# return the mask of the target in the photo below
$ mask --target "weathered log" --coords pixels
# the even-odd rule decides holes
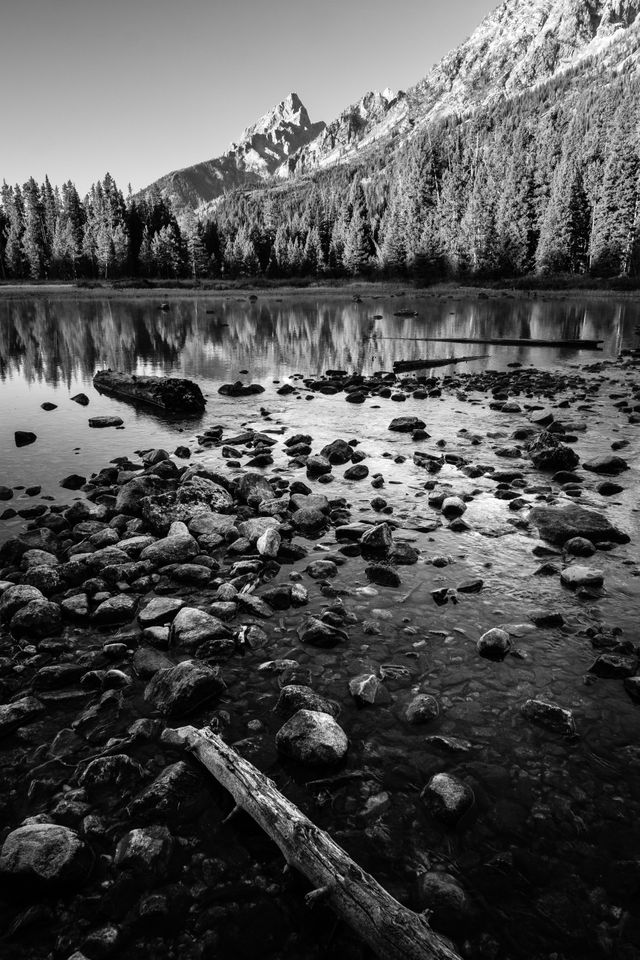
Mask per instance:
[[[409,372],[411,371],[451,365],[465,362],[474,361],[486,358],[489,354],[457,357],[452,356],[447,358],[437,359],[423,359],[407,361],[394,361],[393,368],[395,373]]]
[[[279,847],[288,865],[294,867],[308,878],[314,888],[307,898],[309,905],[320,899],[332,907],[383,960],[461,960],[451,946],[430,927],[425,917],[401,905],[370,875],[360,868],[330,836],[311,822],[298,808],[279,792],[272,781],[207,728],[199,730],[191,726],[164,731],[163,741],[174,746],[182,746],[191,752],[232,796],[236,806],[247,812]]]
[[[177,378],[131,375],[108,370],[96,372],[92,382],[98,392],[113,395],[125,400],[150,404],[167,412],[186,413],[199,413],[204,411],[206,402],[198,385],[187,379]]]

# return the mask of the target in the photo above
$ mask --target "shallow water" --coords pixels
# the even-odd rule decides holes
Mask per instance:
[[[422,552],[418,565],[398,568],[403,582],[399,590],[368,586],[362,558],[349,559],[332,585],[345,591],[342,602],[355,616],[348,645],[326,651],[300,646],[295,632],[301,612],[276,613],[267,626],[269,644],[223,666],[229,685],[230,740],[245,741],[245,750],[287,793],[392,889],[409,886],[417,869],[444,867],[464,883],[484,915],[484,928],[501,946],[500,957],[637,957],[640,946],[637,905],[617,876],[620,861],[640,861],[640,708],[627,697],[621,680],[584,681],[595,654],[585,630],[590,627],[621,628],[624,637],[638,643],[639,429],[617,415],[608,394],[626,389],[624,375],[616,367],[604,370],[613,383],[566,415],[589,420],[574,446],[582,460],[608,451],[612,439],[629,439],[623,493],[606,501],[594,491],[596,477],[587,477],[580,503],[603,511],[631,535],[631,543],[586,561],[605,570],[605,590],[589,601],[565,591],[557,577],[532,577],[540,561],[530,552],[536,538],[508,523],[513,516],[487,476],[471,481],[450,465],[437,476],[437,486],[475,494],[464,517],[473,529],[461,536],[442,526],[426,533],[416,529],[437,518],[427,504],[426,473],[410,459],[415,448],[433,452],[438,438],[446,441],[445,450],[502,468],[521,465],[495,457],[494,445],[529,420],[458,400],[454,392],[437,399],[396,403],[375,398],[356,408],[337,396],[279,397],[276,385],[296,373],[315,374],[335,367],[366,373],[390,369],[394,359],[489,353],[489,357],[435,374],[503,368],[514,362],[575,372],[575,365],[616,357],[620,349],[637,345],[638,304],[597,301],[368,299],[361,303],[301,299],[252,304],[244,299],[171,301],[169,312],[159,311],[159,301],[51,300],[0,301],[0,485],[42,485],[42,494],[61,501],[78,495],[58,488],[60,477],[99,469],[114,457],[157,445],[172,450],[215,422],[225,425],[225,436],[247,423],[265,430],[312,433],[315,450],[336,437],[358,438],[371,474],[382,472],[399,539],[407,539]],[[304,785],[318,777],[280,763],[272,739],[283,719],[272,712],[278,692],[276,678],[256,670],[261,661],[292,656],[310,671],[314,690],[337,701],[351,742],[347,769],[360,777],[328,791]],[[106,366],[130,372],[181,375],[198,381],[209,401],[203,418],[171,421],[97,393],[90,383],[95,370]],[[418,794],[431,775],[445,769],[473,785],[476,811],[454,832],[442,830],[425,813]],[[604,339],[603,354],[382,340],[425,335],[595,337]],[[526,723],[519,713],[524,700],[538,696],[574,710],[579,738],[570,742]],[[386,671],[394,705],[357,708],[347,689],[350,677],[369,671]],[[476,656],[475,643],[482,631],[503,624],[513,632],[517,655],[496,664]],[[409,727],[398,718],[398,706],[418,690],[437,697],[441,716],[427,727]],[[372,517],[370,482],[345,482],[339,467],[334,483],[318,491],[348,498],[354,519]],[[483,591],[437,607],[429,591],[481,576]],[[386,427],[396,415],[422,416],[432,439],[416,443]],[[265,394],[241,399],[220,398],[216,388],[239,377],[265,385]],[[563,612],[562,628],[534,628],[527,615],[539,607]],[[115,413],[124,418],[125,430],[90,430],[87,417]],[[453,753],[425,741],[435,734],[469,741],[468,750]],[[307,576],[311,614],[331,602]],[[12,440],[16,428],[37,433],[37,443],[17,450]],[[287,478],[301,477],[275,447],[275,467]],[[314,544],[311,558],[337,549],[332,533]],[[193,459],[219,467],[219,449],[196,452]],[[420,318],[394,318],[394,310],[417,308]],[[25,525],[17,518],[2,525],[3,537]],[[362,621],[377,620],[381,635],[365,634]],[[69,401],[80,390],[91,398],[87,408]],[[259,735],[248,734],[247,723],[257,719],[264,725]],[[483,437],[473,449],[460,427]],[[437,554],[451,558],[442,569],[428,563]],[[46,399],[59,405],[52,413],[39,409]],[[282,570],[305,571],[309,558]],[[19,494],[10,505],[39,502]],[[548,477],[532,474],[532,482],[548,483]]]

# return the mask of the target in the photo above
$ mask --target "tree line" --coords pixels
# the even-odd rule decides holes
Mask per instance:
[[[422,282],[455,277],[515,277],[533,274],[585,274],[600,277],[640,275],[640,79],[626,69],[585,81],[584,65],[520,96],[481,109],[469,117],[453,116],[415,132],[399,150],[387,145],[352,163],[261,189],[234,190],[200,211],[178,210],[156,190],[125,197],[108,174],[81,200],[71,181],[58,188],[30,180],[21,187],[2,185],[0,215],[0,275],[4,278],[230,277],[263,275],[274,278],[309,277],[410,277]]]

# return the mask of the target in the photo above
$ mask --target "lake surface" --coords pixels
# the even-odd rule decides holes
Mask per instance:
[[[640,597],[639,429],[618,414],[613,399],[629,390],[622,370],[612,367],[586,376],[611,378],[598,397],[572,398],[571,417],[589,420],[575,447],[582,459],[609,452],[612,439],[629,441],[623,453],[630,464],[620,495],[604,500],[587,474],[580,504],[603,511],[631,535],[631,542],[584,562],[605,569],[605,590],[588,600],[563,589],[557,577],[533,577],[540,560],[531,553],[536,537],[511,524],[507,501],[495,499],[495,484],[485,476],[470,480],[448,463],[437,477],[437,486],[472,495],[465,517],[471,529],[461,536],[444,525],[431,530],[424,471],[411,460],[418,443],[386,429],[393,416],[416,415],[428,422],[424,450],[447,450],[505,469],[514,462],[495,457],[495,448],[529,420],[524,413],[507,418],[484,403],[462,402],[454,390],[425,401],[410,396],[401,404],[373,397],[359,407],[344,402],[344,395],[283,397],[275,391],[287,379],[338,368],[367,374],[390,369],[395,359],[476,355],[479,360],[434,371],[437,376],[523,364],[574,374],[578,365],[616,358],[621,349],[638,346],[639,305],[633,301],[369,297],[362,300],[302,296],[254,303],[239,299],[171,300],[165,312],[157,300],[0,300],[0,485],[43,488],[36,497],[17,490],[11,507],[79,496],[57,485],[71,471],[89,476],[113,458],[151,447],[190,444],[194,460],[220,469],[220,451],[199,449],[195,436],[218,422],[228,435],[246,424],[281,435],[312,433],[314,452],[337,437],[358,439],[371,475],[380,471],[401,537],[421,551],[419,564],[399,568],[403,584],[398,591],[367,584],[362,557],[350,559],[334,582],[353,617],[349,645],[327,651],[300,646],[295,633],[301,614],[290,609],[268,622],[269,647],[225,663],[229,742],[243,740],[247,754],[388,887],[405,895],[417,868],[453,873],[469,891],[487,932],[486,950],[475,937],[471,956],[485,960],[573,960],[640,957],[640,708],[626,694],[621,680],[595,680],[587,674],[595,656],[589,636],[599,630],[616,631],[637,646]],[[351,745],[345,785],[325,789],[306,785],[316,778],[282,766],[272,743],[282,719],[272,711],[278,691],[273,677],[256,670],[263,660],[295,656],[317,692],[338,702]],[[202,418],[171,420],[96,393],[91,382],[96,370],[106,367],[129,372],[183,376],[197,380],[209,402]],[[430,776],[445,769],[474,785],[475,815],[457,831],[445,831],[425,816],[418,794]],[[437,697],[441,716],[429,727],[407,727],[393,706],[358,709],[348,691],[348,679],[369,671],[381,673],[397,704],[419,690]],[[602,353],[415,342],[428,335],[603,339]],[[553,700],[574,712],[580,737],[570,741],[523,722],[519,708],[529,696]],[[483,631],[502,624],[511,630],[517,654],[497,664],[477,657],[475,642]],[[347,483],[338,467],[334,484],[317,490],[348,499],[353,519],[372,519],[370,483]],[[483,591],[437,607],[430,591],[479,577]],[[261,382],[265,393],[238,400],[217,395],[221,382]],[[527,614],[537,608],[562,611],[563,627],[535,629]],[[310,556],[283,571],[303,574],[309,560],[337,548],[332,532],[310,548]],[[91,430],[88,416],[121,415],[125,429]],[[326,608],[328,595],[306,577],[312,615]],[[274,468],[288,479],[307,479],[288,466],[279,443]],[[36,432],[36,443],[16,449],[14,430]],[[0,540],[25,526],[24,519],[0,522]],[[426,740],[433,734],[461,741],[453,751]],[[82,390],[91,402],[83,408],[69,399]],[[396,318],[399,309],[416,309],[418,317]],[[548,485],[550,476],[533,472],[532,481]],[[436,555],[448,558],[444,569],[430,563]],[[261,733],[249,734],[250,721],[260,721]],[[462,429],[480,438],[473,449]],[[50,413],[40,409],[45,400],[58,404]],[[365,621],[376,623],[378,633],[362,630]]]
[[[634,331],[640,321],[640,307],[636,302],[451,298],[413,301],[410,297],[368,298],[360,304],[350,300],[296,297],[261,303],[235,298],[170,301],[169,311],[160,310],[161,299],[0,299],[0,485],[42,485],[44,495],[59,494],[58,481],[71,472],[90,474],[116,455],[152,445],[174,446],[210,422],[228,423],[255,415],[266,401],[287,407],[275,394],[274,380],[283,381],[298,372],[315,375],[336,368],[367,374],[377,370],[391,370],[394,359],[489,356],[435,372],[504,368],[513,361],[542,367],[613,356],[634,342]],[[102,368],[145,374],[181,376],[197,380],[209,402],[204,418],[195,421],[161,419],[148,412],[100,395],[92,387],[93,373]],[[602,355],[566,350],[417,342],[408,339],[428,336],[503,337],[604,340]],[[342,425],[332,417],[350,418],[354,411],[338,403],[327,420],[325,400],[304,412],[305,424],[320,440]],[[268,391],[257,400],[229,401],[216,395],[220,383],[238,380],[261,382]],[[126,431],[90,430],[87,417],[114,413],[124,418]],[[12,436],[17,429],[37,433],[37,443],[17,449]],[[88,394],[91,406],[85,408],[69,401],[78,391]],[[417,319],[393,316],[400,309],[416,309]],[[47,413],[39,407],[45,401],[56,403],[59,409]],[[368,410],[366,420],[375,429],[378,417]]]

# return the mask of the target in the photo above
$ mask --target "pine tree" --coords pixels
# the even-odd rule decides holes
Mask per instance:
[[[640,196],[640,164],[637,129],[637,118],[625,105],[616,116],[604,169],[601,194],[595,209],[591,245],[591,267],[594,272],[604,275],[628,275],[631,271],[638,240]]]
[[[43,222],[44,214],[38,185],[34,179],[30,178],[23,186],[24,206],[24,232],[22,236],[22,249],[30,278],[35,280],[40,279],[44,276],[45,268],[45,248]]]
[[[361,183],[357,183],[352,193],[351,205],[351,216],[346,232],[343,256],[342,255],[343,264],[348,273],[356,277],[365,273],[370,264],[372,248],[371,237],[364,193]]]

